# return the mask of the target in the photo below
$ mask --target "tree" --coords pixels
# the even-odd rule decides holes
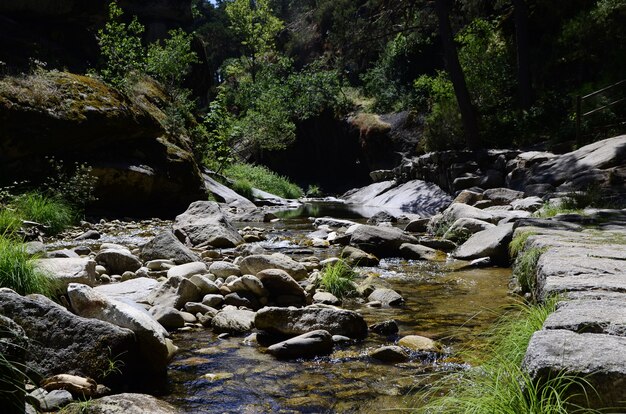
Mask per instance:
[[[442,43],[445,63],[453,86],[461,114],[462,121],[467,145],[469,149],[476,149],[479,145],[479,135],[476,115],[467,86],[462,68],[459,62],[457,51],[449,19],[450,4],[450,0],[435,0],[435,9],[439,23],[439,31]]]
[[[519,93],[520,105],[521,109],[528,109],[532,104],[532,89],[530,67],[529,39],[528,26],[528,10],[525,0],[512,0],[514,7],[515,33],[516,41],[517,63],[517,73]]]
[[[248,69],[254,82],[258,69],[258,60],[264,55],[274,51],[276,37],[283,27],[283,23],[278,17],[274,16],[268,0],[234,0],[226,6],[226,12],[231,22],[232,28],[241,38],[242,52],[247,63]]]

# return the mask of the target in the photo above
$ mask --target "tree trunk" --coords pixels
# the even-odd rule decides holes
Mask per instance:
[[[460,110],[462,119],[467,147],[471,149],[475,149],[479,147],[479,138],[477,120],[475,112],[467,86],[462,68],[459,62],[456,46],[454,42],[451,25],[449,20],[450,0],[435,0],[435,8],[439,23],[439,31],[442,43],[445,63],[452,83]]]
[[[514,14],[516,37],[517,65],[517,73],[519,93],[520,105],[521,109],[528,109],[532,104],[533,97],[530,68],[529,47],[528,18],[528,10],[525,0],[512,0],[514,7]]]

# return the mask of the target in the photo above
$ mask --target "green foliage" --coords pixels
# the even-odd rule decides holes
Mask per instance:
[[[504,316],[490,334],[485,347],[467,351],[467,358],[481,362],[480,366],[455,374],[449,375],[436,386],[430,394],[432,401],[416,411],[421,413],[512,414],[526,413],[545,414],[565,414],[578,412],[593,413],[599,412],[575,404],[574,399],[586,399],[593,390],[589,383],[584,379],[562,372],[553,375],[541,382],[533,381],[521,367],[522,361],[533,333],[541,329],[546,317],[555,310],[557,299],[550,299],[545,304],[532,306],[520,304],[517,309]]]
[[[40,270],[36,268],[34,260],[26,251],[25,244],[0,235],[0,287],[6,287],[11,289],[22,295],[37,293],[49,296],[53,293],[53,287],[51,279],[44,273]]]
[[[305,195],[308,197],[320,197],[324,194],[323,193],[318,185],[312,184],[310,184],[307,189]]]
[[[524,231],[517,233],[511,241],[509,245],[509,253],[511,258],[517,257],[519,253],[521,253],[524,248],[529,237],[537,234],[536,232],[528,231]]]
[[[47,157],[49,170],[41,188],[44,193],[54,198],[60,198],[78,209],[82,209],[88,204],[97,200],[94,194],[95,187],[98,179],[92,173],[92,167],[87,164],[75,162],[72,166],[67,166],[63,160],[58,160],[53,157]]]
[[[340,298],[348,296],[354,292],[356,288],[353,282],[357,274],[353,270],[348,264],[341,260],[339,260],[326,266],[323,270],[319,283],[326,291]]]
[[[24,219],[42,224],[46,227],[46,232],[51,235],[58,234],[75,221],[76,217],[75,210],[64,200],[59,198],[46,196],[36,192],[31,192],[19,196],[14,200],[13,205],[19,213]]]
[[[188,73],[192,64],[198,62],[197,56],[191,49],[191,41],[193,36],[184,32],[182,29],[176,29],[168,32],[169,37],[162,42],[153,43],[148,46],[145,72],[161,83],[169,87],[176,87],[180,85],[185,77]]]
[[[533,296],[535,295],[537,263],[542,254],[547,250],[544,248],[533,247],[518,254],[513,266],[513,273],[517,280],[523,292],[531,293]]]
[[[234,164],[227,167],[224,171],[224,175],[236,181],[246,181],[254,187],[285,198],[297,198],[302,197],[303,193],[302,189],[290,182],[287,178],[280,176],[266,168],[262,166],[246,164]]]
[[[0,205],[0,236],[10,236],[19,230],[21,226],[22,222],[17,212],[12,208],[5,206]]]
[[[142,72],[145,68],[145,63],[146,55],[145,50],[141,42],[141,36],[146,28],[137,21],[136,15],[129,24],[122,22],[123,11],[115,1],[109,4],[109,19],[104,28],[98,31],[98,38],[102,56],[104,60],[104,66],[101,70],[100,73],[104,80],[117,87],[123,87],[126,82],[127,75],[133,71]]]
[[[232,185],[232,189],[239,194],[248,199],[253,199],[254,197],[252,184],[246,179],[236,179]]]

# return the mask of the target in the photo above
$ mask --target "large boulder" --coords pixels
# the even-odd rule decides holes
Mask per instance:
[[[352,233],[350,243],[358,248],[381,257],[398,256],[399,247],[404,243],[418,243],[418,239],[411,235],[406,233],[399,229],[391,227],[385,227],[364,225],[360,225]]]
[[[45,377],[57,374],[68,373],[103,380],[102,375],[109,367],[111,360],[118,359],[124,363],[119,366],[125,371],[135,367],[138,356],[135,337],[132,331],[97,319],[89,319],[78,316],[41,295],[31,295],[24,297],[9,289],[0,289],[0,314],[10,317],[23,328],[29,339],[26,356],[26,365],[29,375]]]
[[[123,248],[107,248],[100,251],[95,257],[96,262],[104,266],[110,274],[118,274],[120,275],[127,271],[133,272],[137,270],[141,267],[141,261],[127,249]]]
[[[147,297],[146,301],[154,306],[161,306],[172,307],[176,309],[181,309],[188,302],[198,302],[202,297],[202,292],[200,288],[189,279],[179,276],[173,276],[166,280]]]
[[[275,334],[290,336],[300,335],[315,330],[325,330],[334,335],[341,335],[356,339],[362,339],[366,337],[368,328],[362,316],[355,312],[324,305],[312,305],[304,308],[294,308],[267,307],[258,311],[255,317],[255,326],[259,329]]]
[[[224,332],[234,334],[238,334],[247,332],[251,330],[255,327],[255,312],[247,310],[239,309],[233,306],[226,306],[212,319],[212,324],[214,332]]]
[[[286,300],[292,304],[301,306],[306,304],[306,295],[304,289],[285,271],[278,269],[266,269],[257,273],[257,277],[262,283],[262,284],[269,293],[269,300],[275,304],[280,305]]]
[[[394,290],[387,288],[376,288],[368,297],[368,301],[377,301],[386,306],[400,306],[404,304],[404,300],[402,296]]]
[[[275,344],[267,348],[268,353],[278,358],[290,359],[297,358],[308,358],[323,355],[327,355],[331,353],[333,349],[333,343],[332,336],[328,331],[322,330],[315,330]]]
[[[105,296],[111,299],[115,299],[125,301],[142,302],[146,301],[146,299],[160,284],[157,280],[146,277],[137,277],[139,278],[130,279],[122,282],[95,286],[94,290],[100,294]]]
[[[182,264],[196,261],[200,261],[200,257],[179,241],[170,230],[165,230],[158,234],[151,240],[142,246],[140,256],[145,261],[160,259],[168,259],[173,261],[177,264]]]
[[[220,209],[219,205],[215,202],[207,201],[197,201],[190,204],[185,212],[177,216],[173,225],[173,229],[178,238],[182,240],[188,240],[192,245],[196,246],[201,245],[221,248],[230,247],[234,247],[244,242],[242,237],[226,218]]]
[[[267,269],[279,269],[284,271],[297,281],[298,281],[308,278],[308,273],[305,267],[300,263],[281,253],[275,253],[270,255],[251,255],[244,258],[239,264],[242,273],[256,275],[260,272]]]
[[[353,266],[377,266],[379,263],[379,259],[373,255],[352,246],[345,246],[341,253],[341,257],[350,265]]]
[[[142,359],[147,362],[145,369],[152,372],[160,373],[165,371],[169,355],[168,347],[166,341],[167,331],[154,319],[147,313],[125,303],[105,297],[86,285],[78,284],[70,284],[68,288],[68,294],[72,307],[77,314],[84,317],[96,319],[111,323],[117,326],[129,329],[134,332]]]
[[[453,253],[453,257],[462,260],[471,260],[483,257],[490,257],[493,262],[501,264],[508,264],[509,258],[508,247],[513,235],[513,223],[508,223],[484,230],[474,234]]]
[[[81,283],[92,286],[96,284],[96,263],[93,259],[85,258],[47,258],[45,259],[39,259],[35,262],[37,267],[45,272],[59,284],[59,288],[64,289],[71,283]]]
[[[444,234],[443,238],[454,241],[464,239],[480,231],[495,227],[495,225],[491,223],[473,218],[459,218],[454,222]]]
[[[203,198],[204,191],[200,173],[192,152],[190,139],[182,134],[167,134],[165,126],[169,99],[164,90],[151,80],[141,80],[126,97],[95,78],[63,72],[45,72],[23,78],[7,77],[0,81],[0,125],[0,175],[37,181],[49,174],[45,157],[52,155],[60,159],[85,162],[92,166],[92,174],[98,177],[95,192],[98,199],[96,206],[121,214],[146,215],[182,209],[192,201]]]
[[[466,204],[460,203],[452,203],[442,214],[441,221],[450,225],[462,218],[468,218],[475,219],[487,222],[493,222],[494,218],[492,214],[488,212]]]
[[[148,413],[153,414],[179,414],[182,412],[173,406],[150,395],[129,393],[122,393],[95,399],[91,399],[88,404],[74,404],[64,407],[63,412],[69,414],[144,414]]]

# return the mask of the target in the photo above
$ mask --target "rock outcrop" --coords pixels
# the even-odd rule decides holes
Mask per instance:
[[[216,202],[208,201],[197,201],[190,204],[185,212],[177,216],[173,225],[174,232],[179,239],[188,241],[195,246],[199,245],[217,247],[234,247],[244,242],[243,238],[224,216],[219,206]]]

